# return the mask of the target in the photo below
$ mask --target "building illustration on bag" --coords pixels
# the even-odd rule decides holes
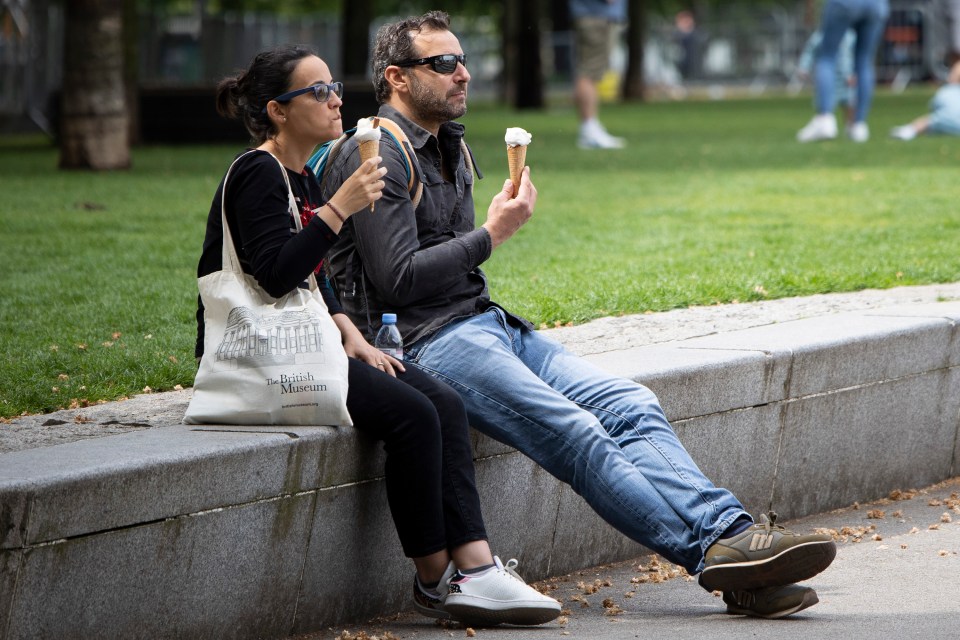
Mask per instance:
[[[300,354],[322,354],[322,332],[318,319],[307,310],[281,312],[267,316],[257,316],[249,307],[235,307],[229,312],[223,339],[216,352],[216,361],[240,361],[249,359],[279,364],[294,363]]]

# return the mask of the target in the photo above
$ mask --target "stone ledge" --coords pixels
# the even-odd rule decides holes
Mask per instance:
[[[400,551],[386,505],[380,447],[348,430],[325,427],[200,427],[177,424],[190,397],[189,391],[141,397],[85,410],[83,427],[129,428],[127,432],[0,454],[0,637],[281,637],[408,607],[412,568]],[[734,491],[752,512],[773,508],[789,519],[887,495],[891,490],[923,486],[957,475],[960,374],[959,303],[950,302],[832,315],[588,355],[594,365],[642,382],[658,393],[681,439],[710,478]],[[521,559],[523,574],[530,580],[637,555],[644,550],[608,527],[569,489],[508,447],[477,434],[474,441],[481,494],[495,552]],[[35,420],[75,419],[62,412]]]

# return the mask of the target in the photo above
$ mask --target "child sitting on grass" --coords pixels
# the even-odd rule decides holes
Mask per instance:
[[[930,113],[920,116],[908,124],[896,127],[891,130],[890,136],[897,139],[908,141],[924,133],[931,133],[960,136],[960,61],[952,66],[947,79],[947,83],[937,90],[930,102]]]

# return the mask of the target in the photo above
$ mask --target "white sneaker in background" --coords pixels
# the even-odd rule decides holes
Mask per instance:
[[[626,140],[623,138],[616,137],[606,133],[601,134],[581,135],[578,139],[578,146],[582,149],[623,149],[626,145]]]
[[[610,135],[602,124],[597,120],[591,120],[581,125],[578,140],[578,146],[583,149],[619,149],[626,147],[626,139]]]
[[[918,134],[912,125],[906,125],[895,127],[890,131],[890,137],[905,141],[913,140]]]
[[[548,622],[559,616],[562,607],[558,601],[542,594],[526,584],[514,570],[518,562],[512,558],[505,566],[498,557],[494,556],[495,567],[477,575],[455,573],[449,583],[449,592],[443,603],[443,609],[455,619],[466,624],[491,626],[503,623],[518,625],[536,625]]]
[[[868,125],[864,122],[855,122],[847,128],[847,137],[854,142],[863,143],[869,140],[869,130]]]
[[[834,114],[821,114],[813,117],[811,121],[797,133],[796,138],[798,142],[804,143],[825,140],[835,139],[838,132],[836,118]]]

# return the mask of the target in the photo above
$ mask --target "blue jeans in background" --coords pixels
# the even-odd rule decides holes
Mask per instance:
[[[856,75],[857,89],[855,101],[855,122],[865,122],[872,100],[876,81],[875,68],[875,55],[889,12],[888,0],[827,0],[821,18],[821,30],[823,35],[814,63],[814,74],[817,114],[833,113],[836,106],[835,78],[838,51],[844,35],[848,29],[853,29],[856,35],[854,54],[854,71]]]
[[[415,343],[407,351],[407,360],[452,386],[462,395],[472,427],[521,451],[561,481],[569,484],[603,519],[624,534],[693,573],[702,571],[704,551],[739,517],[746,516],[742,505],[729,491],[714,486],[697,467],[674,433],[653,393],[642,385],[605,373],[538,332],[512,324],[502,310],[493,307],[482,314],[452,322],[434,334]]]

